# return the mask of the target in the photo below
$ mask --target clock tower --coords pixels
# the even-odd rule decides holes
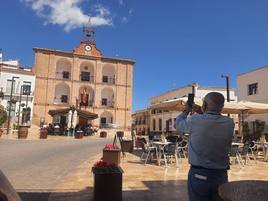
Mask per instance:
[[[102,56],[102,55],[101,51],[97,49],[94,38],[95,30],[91,26],[90,19],[89,22],[83,27],[82,36],[82,40],[79,46],[75,48],[73,52],[76,54],[79,54],[93,56]]]

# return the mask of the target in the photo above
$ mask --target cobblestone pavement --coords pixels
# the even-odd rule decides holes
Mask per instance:
[[[76,170],[76,167],[80,165],[89,158],[97,154],[103,148],[104,144],[112,142],[112,138],[107,138],[103,139],[95,137],[88,137],[81,140],[77,139],[59,140],[14,140],[0,139],[0,168],[5,174],[13,185],[15,189],[22,192],[48,191],[54,190],[56,186],[60,183],[65,176]]]

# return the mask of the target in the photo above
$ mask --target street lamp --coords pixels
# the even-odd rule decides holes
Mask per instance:
[[[226,88],[227,102],[230,102],[230,97],[229,82],[229,76],[225,75],[222,75],[221,77],[226,79]],[[230,116],[229,112],[228,115],[229,116]]]
[[[9,134],[10,122],[11,109],[13,97],[13,84],[15,80],[15,79],[19,79],[19,77],[17,77],[13,76],[11,82],[11,91],[9,105],[8,116],[7,131],[7,136]]]

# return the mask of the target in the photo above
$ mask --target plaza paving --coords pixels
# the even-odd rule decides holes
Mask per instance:
[[[111,137],[107,139],[100,139],[96,136],[91,138],[89,137],[82,140],[66,139],[37,140],[0,140],[0,167],[6,174],[24,201],[88,201],[93,200],[93,175],[91,172],[92,165],[101,158],[101,151],[104,144],[113,141]],[[124,171],[123,178],[123,201],[153,200],[158,201],[166,200],[173,201],[177,200],[187,201],[187,174],[189,167],[186,159],[182,160],[177,169],[173,163],[167,168],[160,166],[154,163],[144,165],[139,159],[140,150],[136,150],[133,154],[128,153],[126,157],[122,158],[121,165]],[[268,162],[257,161],[257,163],[252,162],[241,170],[238,165],[233,165],[229,173],[229,177],[231,181],[238,180],[256,179],[261,180],[268,180]],[[24,150],[23,152],[17,150]]]
[[[124,171],[123,182],[123,201],[136,201],[151,200],[160,201],[164,200],[173,201],[188,201],[187,192],[187,174],[189,167],[187,160],[183,159],[180,163],[179,168],[175,168],[175,164],[171,164],[167,169],[163,166],[159,166],[154,163],[145,165],[141,162],[137,152],[134,154],[127,154],[127,157],[122,159],[121,165]],[[92,194],[93,192],[93,176],[90,170],[95,161],[100,160],[101,154],[90,159],[77,168],[75,172],[66,176],[64,181],[59,185],[57,187],[57,192],[51,193],[48,200],[51,201],[66,201],[70,200],[75,201],[80,201],[93,200]],[[261,180],[268,180],[268,163],[259,161],[256,163],[253,162],[242,169],[240,169],[238,165],[233,165],[229,173],[229,181],[240,180],[250,180],[254,179]]]

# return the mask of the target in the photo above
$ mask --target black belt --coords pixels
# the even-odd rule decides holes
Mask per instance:
[[[229,165],[226,169],[216,169],[206,168],[201,166],[191,165],[191,168],[198,169],[210,170],[215,171],[226,171],[230,169]]]

